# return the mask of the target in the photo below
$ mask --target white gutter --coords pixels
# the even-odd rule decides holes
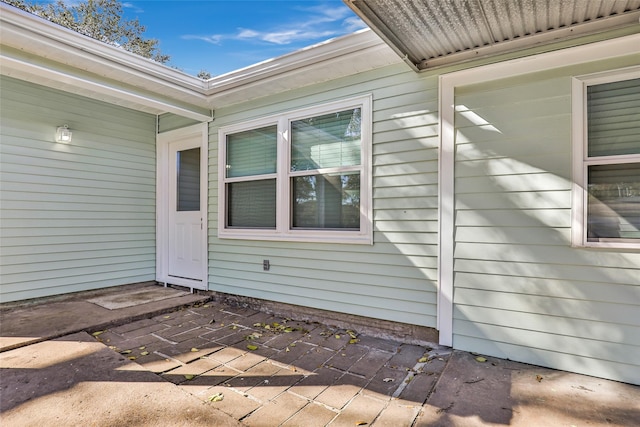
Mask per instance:
[[[328,40],[323,42],[276,58],[266,60],[259,63],[212,78],[208,82],[207,94],[213,94],[222,92],[254,82],[261,81],[318,64],[323,64],[333,59],[356,55],[368,55],[367,51],[371,49],[390,51],[383,41],[368,28],[349,35]]]
[[[169,112],[200,120],[211,120],[212,109],[278,93],[400,62],[391,49],[369,29],[321,43],[301,50],[216,77],[206,81],[118,48],[95,40],[16,8],[0,2],[0,38],[3,47],[9,47],[0,51],[1,73],[25,80],[72,92],[77,87],[79,94],[118,104],[118,100],[128,101],[130,107],[157,114]]]
[[[3,68],[10,71],[5,74],[10,75],[15,72],[35,75],[40,78],[50,79],[76,88],[85,89],[115,98],[112,103],[118,104],[118,100],[127,101],[161,111],[175,114],[202,122],[212,121],[212,113],[204,108],[197,111],[194,109],[182,107],[173,103],[154,98],[103,83],[94,81],[83,77],[61,72],[57,70],[43,66],[29,63],[19,59],[9,57],[3,52],[1,59]]]
[[[199,95],[206,84],[201,79],[147,58],[129,52],[123,49],[103,43],[64,27],[19,9],[0,2],[0,29],[2,37],[2,44],[22,49],[34,46],[45,48],[40,56],[54,60],[66,59],[64,55],[77,55],[78,50],[87,58],[91,58],[92,66],[88,70],[101,67],[111,67],[109,71],[127,73],[129,80],[141,78],[190,95]]]

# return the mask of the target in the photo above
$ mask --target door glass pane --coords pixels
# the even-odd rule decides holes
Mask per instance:
[[[361,137],[361,117],[360,108],[342,111],[295,121],[291,122],[291,171],[318,170],[316,169],[359,165],[361,157],[360,153]]]
[[[194,148],[177,152],[177,211],[200,211],[200,148]]]
[[[600,241],[604,239],[640,239],[640,163],[631,163],[627,164],[589,166],[588,171],[588,241]]]
[[[293,197],[293,211],[292,228],[321,229],[360,229],[360,176],[359,172],[333,175],[317,175],[297,177],[292,178]]]
[[[277,127],[276,125],[263,128],[251,130],[227,136],[226,151],[226,177],[229,178],[276,173],[277,151]]]
[[[588,111],[588,157],[632,154],[640,154],[640,79],[627,80],[591,86],[587,87]]]
[[[227,201],[228,205],[227,218],[227,227],[256,228],[263,228],[274,229],[276,225],[276,179],[270,179],[268,180],[261,180],[231,183],[227,184]]]

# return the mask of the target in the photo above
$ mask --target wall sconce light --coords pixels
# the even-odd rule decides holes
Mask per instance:
[[[63,143],[67,143],[71,142],[72,138],[72,133],[70,129],[69,130],[68,125],[64,125],[57,128],[55,138],[56,142]]]

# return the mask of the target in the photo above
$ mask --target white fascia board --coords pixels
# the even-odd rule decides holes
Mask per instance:
[[[59,51],[63,56],[58,58],[84,60],[86,67],[110,67],[112,72],[121,72],[123,79],[130,80],[133,76],[155,84],[160,84],[173,90],[182,91],[190,95],[198,94],[204,86],[204,82],[200,79],[147,58],[132,53],[120,48],[98,41],[69,29],[4,3],[0,3],[0,33],[2,37],[2,44],[18,48],[45,57],[55,60]],[[78,58],[69,58],[70,55]],[[90,72],[90,68],[84,68]]]
[[[444,84],[448,86],[455,86],[468,85],[538,72],[593,61],[597,61],[636,54],[640,54],[640,34],[633,34],[627,36],[563,49],[487,65],[463,70],[442,75]]]
[[[256,89],[260,87],[259,96],[265,96],[274,93],[345,76],[346,74],[332,65],[341,62],[349,62],[350,74],[369,69],[402,62],[386,44],[371,30],[367,29],[355,33],[320,43],[277,58],[270,59],[254,65],[212,78],[207,82],[209,86],[205,93],[211,97],[212,105],[219,99],[225,99],[233,102],[236,99],[240,101],[256,97]],[[276,86],[270,83],[276,82],[280,83]]]
[[[123,101],[153,109],[156,114],[167,112],[172,113],[199,121],[206,122],[212,119],[210,111],[202,108],[187,108],[171,102],[112,85],[105,81],[96,81],[84,76],[74,75],[41,65],[30,63],[20,59],[8,56],[3,52],[0,56],[2,67],[2,74],[10,75],[19,74],[26,77],[26,80],[37,83],[34,78],[28,78],[28,76],[35,76],[39,79],[54,81],[79,89],[83,89],[89,91],[115,99],[114,103],[119,104],[115,100]]]
[[[326,41],[280,57],[272,59],[204,81],[140,56],[95,40],[21,10],[0,2],[0,37],[2,45],[24,52],[20,57],[23,62],[11,70],[7,67],[2,67],[2,73],[38,83],[38,73],[42,71],[37,65],[28,71],[29,55],[48,61],[38,61],[39,65],[57,71],[43,78],[41,84],[56,87],[56,78],[76,80],[80,75],[83,82],[81,95],[92,89],[114,102],[115,97],[132,89],[182,106],[177,109],[193,110],[187,117],[199,116],[201,109],[211,109],[273,94],[395,63],[401,62],[390,48],[371,30],[363,30],[353,34]],[[153,103],[132,104],[132,108],[142,107],[144,111],[155,110],[161,104]],[[89,88],[91,82],[95,82],[95,88]],[[174,108],[163,112],[174,112]],[[107,87],[117,89],[111,92]],[[65,71],[72,75],[64,76]]]
[[[440,151],[439,156],[439,238],[440,246],[438,264],[438,324],[440,345],[453,345],[453,296],[454,292],[455,206],[455,132],[454,124],[455,110],[455,91],[456,87],[481,83],[601,60],[632,55],[640,55],[640,33],[627,36],[559,50],[463,70],[439,76]]]
[[[444,56],[440,58],[431,58],[417,65],[421,72],[431,71],[436,68],[459,63],[466,62],[503,54],[521,51],[562,40],[569,40],[588,35],[602,33],[611,29],[637,26],[640,18],[640,11],[628,13],[620,16],[611,16],[604,19],[579,24],[568,27],[560,28],[512,40],[472,49]]]

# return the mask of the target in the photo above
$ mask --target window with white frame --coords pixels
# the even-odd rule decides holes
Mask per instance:
[[[367,96],[300,110],[226,127],[219,129],[219,201],[219,238],[231,238],[358,243],[372,243],[371,210],[371,98]]]
[[[575,182],[573,244],[577,246],[640,248],[640,67],[578,78],[574,80],[574,178]]]

